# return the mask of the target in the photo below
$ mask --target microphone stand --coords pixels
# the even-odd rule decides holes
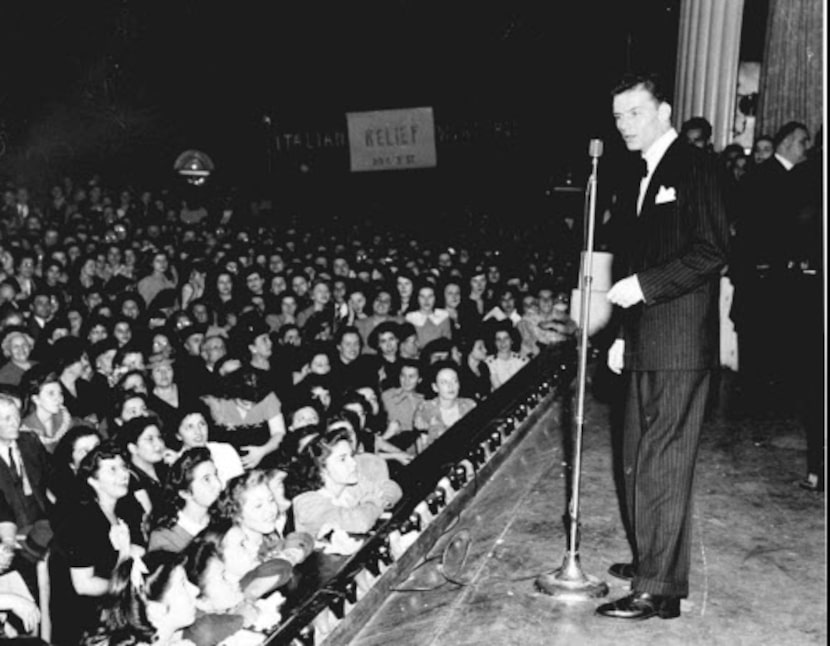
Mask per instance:
[[[571,496],[569,507],[569,532],[568,549],[561,566],[551,574],[542,574],[535,581],[536,588],[543,593],[567,599],[599,598],[608,594],[609,589],[606,583],[583,572],[579,561],[579,504],[586,381],[590,298],[593,279],[593,253],[595,222],[598,160],[602,153],[602,140],[592,139],[589,146],[589,153],[592,158],[592,169],[588,182],[587,234],[582,269],[582,283],[580,318],[580,342],[578,362],[577,384],[576,437],[574,443]]]

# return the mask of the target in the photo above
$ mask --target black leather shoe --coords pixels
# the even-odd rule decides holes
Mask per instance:
[[[630,563],[613,563],[608,570],[609,574],[617,578],[630,581],[634,578],[636,571],[634,564]]]
[[[656,616],[666,620],[680,616],[680,599],[676,597],[655,595],[643,592],[633,592],[631,595],[600,606],[596,609],[596,614],[607,617],[636,621],[648,619]]]

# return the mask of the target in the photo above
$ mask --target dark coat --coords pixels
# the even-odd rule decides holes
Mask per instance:
[[[626,198],[628,225],[624,227],[626,238],[625,252],[616,256],[622,275],[636,274],[646,301],[623,311],[621,317],[625,341],[625,365],[627,370],[699,370],[717,367],[719,359],[718,331],[720,326],[718,306],[720,274],[727,260],[728,228],[725,206],[718,186],[717,171],[711,158],[677,139],[668,149],[652,175],[639,215],[636,214],[637,186]]]

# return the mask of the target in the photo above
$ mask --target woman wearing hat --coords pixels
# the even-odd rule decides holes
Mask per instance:
[[[171,428],[179,416],[182,410],[186,410],[198,401],[197,396],[182,384],[177,383],[175,365],[173,360],[167,353],[158,353],[150,356],[148,363],[153,386],[148,394],[148,407],[156,413],[161,419],[165,428]]]

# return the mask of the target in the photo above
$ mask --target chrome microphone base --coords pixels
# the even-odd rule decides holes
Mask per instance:
[[[608,585],[599,579],[583,572],[580,565],[578,555],[568,553],[564,558],[562,566],[551,574],[542,574],[535,581],[535,587],[541,592],[565,600],[577,600],[599,598],[607,595],[609,591]]]

